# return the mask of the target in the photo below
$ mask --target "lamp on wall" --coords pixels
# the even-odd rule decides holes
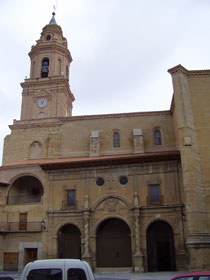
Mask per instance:
[[[41,225],[42,230],[46,230],[46,224],[44,220],[42,220]]]

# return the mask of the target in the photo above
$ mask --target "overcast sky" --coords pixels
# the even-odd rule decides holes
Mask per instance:
[[[3,138],[10,133],[8,125],[13,123],[13,119],[19,119],[21,106],[21,89],[20,84],[26,76],[29,77],[30,61],[27,53],[39,38],[43,27],[49,23],[53,9],[53,5],[57,5],[56,18],[57,24],[62,27],[64,36],[68,41],[68,46],[73,58],[70,70],[70,86],[75,98],[73,110],[73,115],[168,110],[170,106],[173,91],[171,78],[166,70],[179,64],[190,70],[210,68],[210,0],[43,0],[0,0],[0,91],[1,110],[0,115],[0,163],[3,146]]]

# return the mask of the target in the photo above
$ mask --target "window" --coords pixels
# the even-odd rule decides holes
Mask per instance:
[[[67,280],[86,280],[86,275],[83,269],[73,268],[68,270],[68,275]]]
[[[149,202],[152,204],[160,205],[160,186],[159,184],[155,184],[153,185],[149,185]]]
[[[113,137],[113,147],[115,148],[120,147],[120,136],[118,132],[114,132]]]
[[[66,79],[69,80],[69,68],[66,64]]]
[[[48,35],[46,37],[46,41],[50,41],[51,37],[52,36]]]
[[[103,178],[102,177],[98,177],[96,181],[97,186],[103,186],[105,182]]]
[[[29,280],[38,280],[36,279],[43,280],[62,280],[62,273],[61,269],[55,269],[51,268],[53,269],[35,269],[30,271],[27,278]]]
[[[68,209],[74,209],[76,206],[76,191],[74,190],[66,190],[65,195],[65,208]]]
[[[155,145],[161,145],[162,143],[161,138],[161,134],[160,130],[156,129],[155,131],[154,129],[154,141]]]
[[[122,185],[126,185],[128,182],[128,178],[125,176],[121,176],[119,179],[120,184]]]

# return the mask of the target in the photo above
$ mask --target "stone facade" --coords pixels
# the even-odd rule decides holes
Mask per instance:
[[[21,270],[29,260],[45,258],[80,258],[88,261],[95,271],[127,269],[138,272],[165,270],[210,270],[209,202],[210,192],[210,151],[208,146],[210,111],[210,71],[189,71],[180,65],[168,70],[172,77],[174,92],[171,108],[167,111],[81,116],[72,116],[72,103],[75,99],[69,88],[69,66],[72,59],[61,29],[53,19],[44,27],[40,38],[29,54],[31,61],[31,69],[30,78],[25,80],[21,85],[23,89],[22,97],[21,118],[10,125],[11,133],[4,140],[3,164],[0,169],[0,269],[11,270]]]

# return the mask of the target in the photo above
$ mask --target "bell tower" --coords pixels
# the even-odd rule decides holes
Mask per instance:
[[[32,47],[29,56],[31,61],[30,74],[30,78],[26,79],[21,85],[23,90],[22,95],[21,120],[28,120],[61,117],[67,117],[72,115],[72,104],[74,100],[74,96],[71,92],[69,84],[69,69],[72,58],[67,46],[67,40],[63,36],[62,29],[56,22],[54,12],[52,18],[49,23],[49,24],[44,27],[41,34],[40,39],[36,41],[36,45]]]

